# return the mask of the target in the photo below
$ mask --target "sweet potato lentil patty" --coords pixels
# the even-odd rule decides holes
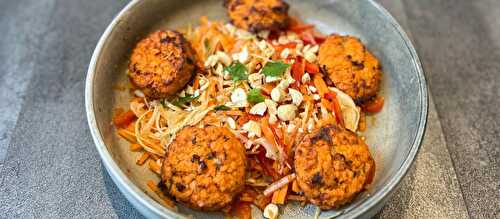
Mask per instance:
[[[151,34],[137,44],[132,53],[129,66],[129,76],[132,83],[143,91],[148,97],[156,99],[163,98],[174,95],[184,87],[195,74],[194,55],[192,48],[188,42],[180,32],[167,30],[169,31],[158,31]]]
[[[243,190],[245,182],[246,161],[245,150],[243,146],[240,142],[227,128],[213,127],[202,128],[188,127],[178,133],[175,140],[169,147],[164,160],[161,172],[162,182],[171,196],[193,208],[207,210],[218,210],[230,204],[235,196]]]
[[[295,154],[295,168],[299,187],[303,190],[306,197],[310,202],[325,210],[335,208],[343,205],[349,202],[372,181],[375,169],[375,164],[365,143],[354,133],[336,125],[327,125],[312,133],[306,136],[302,142],[297,146]]]
[[[285,28],[288,24],[288,13],[289,5],[285,2],[281,0],[225,0],[224,6],[227,8],[227,12],[233,24],[238,27],[253,32],[257,32],[263,30],[279,30]]]
[[[364,46],[359,39],[351,36],[342,36],[334,34],[329,36],[321,45],[319,50],[318,59],[320,65],[322,69],[328,76],[337,88],[350,95],[357,104],[365,103],[375,97],[379,89],[381,80],[381,66],[379,62]]]

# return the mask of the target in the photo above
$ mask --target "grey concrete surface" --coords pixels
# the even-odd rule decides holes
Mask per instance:
[[[427,76],[444,133],[446,141],[469,213],[473,218],[500,218],[500,64],[500,21],[497,17],[500,13],[500,0],[481,0],[477,1],[461,0],[450,1],[422,0],[416,1],[405,1],[405,13],[408,18],[408,26],[414,37],[414,41],[428,73]]]
[[[0,41],[0,67],[0,130],[0,218],[141,218],[140,214],[125,200],[104,170],[90,136],[86,123],[83,93],[86,69],[97,40],[111,19],[128,2],[124,0],[0,0],[0,27],[3,31]],[[500,12],[500,2],[495,0],[470,1],[466,0],[447,1],[443,0],[380,0],[383,4],[403,25],[412,37],[426,69],[433,100],[430,105],[429,123],[423,146],[414,165],[389,203],[377,217],[386,218],[498,218],[500,214],[499,142],[500,74],[500,23],[495,19]]]

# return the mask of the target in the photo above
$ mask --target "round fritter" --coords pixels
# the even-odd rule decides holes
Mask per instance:
[[[158,31],[151,34],[137,44],[132,53],[129,66],[129,76],[132,83],[143,91],[148,97],[156,99],[171,96],[183,88],[191,79],[195,73],[194,53],[190,45],[181,33],[174,31]]]
[[[200,128],[192,127],[187,127],[180,131],[177,135],[174,142],[169,146],[167,153],[162,166],[161,173],[162,183],[165,185],[166,191],[178,201],[182,202],[193,208],[205,210],[218,210],[230,204],[235,196],[243,190],[245,182],[246,159],[244,147],[234,134],[230,132],[227,128],[215,127]]]
[[[325,210],[339,207],[349,202],[371,182],[373,178],[375,169],[375,163],[371,156],[367,145],[354,133],[336,125],[327,125],[308,135],[304,139],[296,148],[294,165],[297,176],[297,180],[299,187],[303,190],[304,194],[309,201],[314,204]]]
[[[357,38],[350,36],[342,36],[333,34],[329,36],[321,45],[319,51],[318,60],[323,72],[327,74],[336,87],[351,96],[358,105],[364,103],[375,97],[379,89],[382,75],[381,66],[379,62],[365,47]]]
[[[279,30],[287,27],[289,19],[288,14],[289,5],[282,0],[226,0],[224,5],[227,9],[228,15],[234,25],[240,28],[253,32],[257,32],[263,30]]]

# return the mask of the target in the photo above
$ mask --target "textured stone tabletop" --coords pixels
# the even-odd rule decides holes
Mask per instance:
[[[0,73],[0,218],[142,218],[120,193],[104,169],[92,141],[85,117],[83,92],[87,66],[96,43],[109,22],[128,1],[121,0],[0,0],[0,65],[2,69]],[[402,25],[411,37],[424,65],[431,95],[428,125],[423,145],[413,166],[388,204],[377,217],[388,218],[500,218],[500,22],[497,18],[500,13],[500,0],[404,0],[379,0]]]

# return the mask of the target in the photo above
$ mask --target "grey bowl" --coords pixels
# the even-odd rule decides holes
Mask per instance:
[[[361,195],[351,204],[341,209],[323,212],[320,217],[331,217],[348,218],[373,216],[382,208],[410,167],[419,149],[425,129],[428,104],[426,84],[421,64],[413,46],[402,29],[386,10],[372,0],[331,0],[311,1],[289,0],[291,7],[291,13],[314,25],[324,33],[336,33],[357,35],[380,60],[384,69],[382,93],[386,100],[386,104],[382,112],[368,118],[368,129],[363,134],[366,138],[378,166],[373,186]],[[226,19],[225,14],[220,1],[133,0],[119,13],[105,31],[95,49],[88,71],[85,94],[87,118],[94,141],[104,165],[111,177],[125,197],[144,215],[149,218],[178,218],[190,215],[199,218],[223,216],[216,213],[205,213],[191,210],[180,206],[178,213],[161,205],[158,197],[146,187],[146,182],[151,179],[159,179],[145,167],[135,166],[135,160],[138,155],[128,150],[128,144],[117,136],[111,122],[113,109],[117,107],[127,107],[129,93],[115,88],[127,84],[126,69],[127,61],[132,48],[137,41],[148,33],[159,28],[175,28],[187,25],[188,23],[197,24],[199,16],[206,15],[212,19]],[[309,218],[314,215],[315,207],[310,205],[302,207],[292,203],[282,209],[282,217]],[[262,217],[255,210],[254,217]]]

